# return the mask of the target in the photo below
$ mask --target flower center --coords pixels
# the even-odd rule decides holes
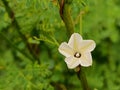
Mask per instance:
[[[79,58],[81,57],[81,54],[78,52],[77,51],[74,55],[74,57]]]

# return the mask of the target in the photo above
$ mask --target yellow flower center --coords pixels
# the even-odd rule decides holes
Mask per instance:
[[[74,55],[74,57],[79,58],[81,57],[81,54],[78,52],[77,51]]]

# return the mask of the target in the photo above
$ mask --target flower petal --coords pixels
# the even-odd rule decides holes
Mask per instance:
[[[82,66],[83,66],[87,67],[92,65],[92,57],[90,52],[88,53],[86,53],[82,54],[81,58],[79,59],[81,67]]]
[[[68,44],[69,46],[75,50],[77,50],[79,46],[79,42],[82,40],[82,36],[81,35],[77,33],[73,33],[70,38]]]
[[[93,51],[96,45],[94,41],[92,40],[84,40],[80,42],[79,43],[79,49],[78,47],[79,51],[84,52],[88,52]]]
[[[69,57],[65,58],[65,61],[69,69],[73,69],[77,67],[79,65],[80,65],[79,59],[77,58],[75,58],[71,56],[72,57]]]
[[[73,56],[74,51],[73,50],[71,47],[70,48],[66,42],[63,42],[59,47],[59,49],[58,49],[60,53],[67,57]]]

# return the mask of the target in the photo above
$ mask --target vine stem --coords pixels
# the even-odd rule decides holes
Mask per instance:
[[[71,35],[72,34],[74,33],[74,24],[70,13],[71,11],[70,2],[71,4],[72,0],[59,0],[60,10],[60,15],[62,19],[65,24],[69,38]]]
[[[70,38],[71,34],[75,33],[74,32],[74,25],[71,15],[70,10],[71,12],[71,8],[70,5],[72,2],[72,0],[57,0],[59,1],[60,9],[60,15],[62,19],[65,24],[67,31],[67,32]],[[75,69],[79,68],[78,69],[77,71],[76,69],[77,76],[79,80],[80,80],[83,87],[83,90],[90,90],[88,86],[87,80],[82,68],[79,66]],[[80,32],[82,35],[82,17],[80,17]]]
[[[86,77],[82,67],[80,66],[76,67],[79,69],[76,71],[78,79],[80,80],[83,88],[83,90],[90,90],[89,86],[88,85]]]

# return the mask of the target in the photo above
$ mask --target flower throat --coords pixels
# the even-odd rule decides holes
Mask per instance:
[[[74,55],[74,57],[79,58],[81,57],[81,54],[78,52],[77,51]]]

